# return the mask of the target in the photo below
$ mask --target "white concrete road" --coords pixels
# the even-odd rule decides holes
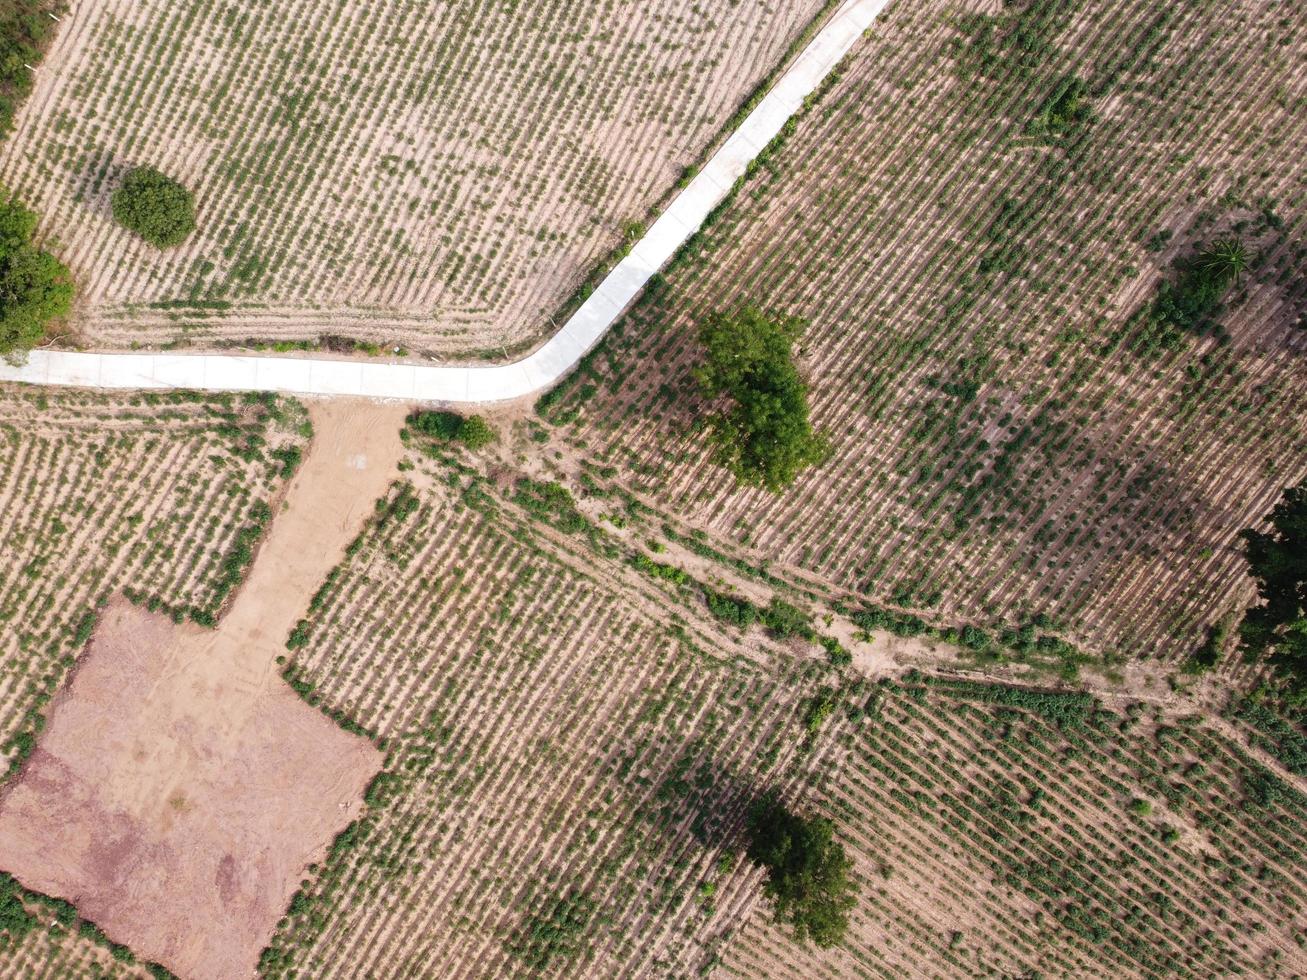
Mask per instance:
[[[593,347],[650,280],[700,226],[745,171],[880,14],[889,0],[848,0],[807,45],[788,70],[626,256],[614,268],[559,332],[526,358],[508,364],[459,366],[281,356],[186,353],[32,351],[23,367],[13,367],[0,360],[0,381],[113,389],[154,389],[255,390],[326,396],[355,396],[441,403],[483,403],[516,399],[548,388],[562,378]]]

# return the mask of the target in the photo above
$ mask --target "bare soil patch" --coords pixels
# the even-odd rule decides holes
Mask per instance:
[[[112,939],[188,978],[248,977],[309,863],[322,859],[332,838],[357,816],[363,789],[382,763],[380,753],[368,741],[346,733],[272,675],[288,631],[394,474],[403,408],[335,401],[312,406],[315,441],[235,604],[216,631],[182,625],[119,601],[109,605],[67,688],[53,702],[45,732],[24,773],[0,801],[0,865],[31,888],[71,900]]]

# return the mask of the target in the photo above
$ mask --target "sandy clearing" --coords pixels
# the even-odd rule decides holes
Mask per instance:
[[[0,801],[0,865],[29,887],[69,899],[114,940],[188,978],[220,979],[248,977],[308,864],[321,859],[332,837],[357,816],[363,789],[382,761],[376,749],[301,701],[273,672],[292,625],[390,481],[403,446],[398,437],[402,408],[335,401],[310,407],[317,437],[238,598],[216,632],[173,622],[118,601],[109,605],[68,686],[51,706],[47,729],[23,774]]]

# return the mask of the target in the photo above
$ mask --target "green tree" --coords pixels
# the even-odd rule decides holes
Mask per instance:
[[[841,844],[835,840],[833,822],[823,818],[805,818],[788,810],[772,791],[756,801],[748,815],[749,857],[768,871],[764,892],[772,899],[778,920],[789,922],[800,942],[810,938],[819,947],[830,947],[841,942],[847,930],[849,909],[854,905],[854,886],[848,876],[851,864]]]
[[[50,254],[36,248],[32,243],[37,221],[35,214],[25,208],[6,192],[0,191],[0,356],[30,349],[41,340],[50,321],[68,314],[73,296],[73,281],[68,269]]]
[[[701,326],[700,333],[707,360],[694,373],[706,397],[728,396],[731,405],[708,417],[717,461],[728,468],[741,483],[778,493],[793,482],[804,468],[824,462],[831,450],[825,435],[814,432],[810,422],[807,390],[792,360],[792,348],[806,326],[798,317],[767,315],[752,307],[746,307],[735,313],[710,315]]]
[[[1159,287],[1157,296],[1145,310],[1146,328],[1134,345],[1145,352],[1157,347],[1172,349],[1178,346],[1183,332],[1202,334],[1216,328],[1215,318],[1221,313],[1226,294],[1248,268],[1250,257],[1247,247],[1237,237],[1226,237],[1206,244],[1187,260],[1177,263],[1177,276],[1174,282],[1163,282]]]
[[[1307,698],[1307,481],[1285,490],[1281,500],[1270,514],[1271,530],[1264,532],[1250,529],[1243,532],[1249,571],[1257,584],[1260,603],[1248,610],[1240,629],[1241,642],[1253,653],[1270,655],[1270,661],[1288,681],[1295,699]]]
[[[157,247],[164,248],[179,244],[195,229],[194,196],[186,187],[151,166],[140,166],[129,171],[111,199],[112,213],[118,222]]]
[[[464,419],[457,438],[471,450],[479,449],[496,440],[496,434],[483,417],[479,415],[472,415]]]

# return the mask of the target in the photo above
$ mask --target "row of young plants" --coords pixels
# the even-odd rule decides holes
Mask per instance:
[[[791,664],[775,676],[752,665],[702,656],[681,629],[621,587],[622,557],[595,552],[586,534],[566,533],[555,507],[536,517],[538,481],[467,500],[476,468],[449,463],[416,443],[404,465],[415,489],[393,491],[381,513],[408,492],[417,503],[403,518],[372,523],[311,604],[310,624],[287,661],[323,709],[345,713],[386,745],[387,761],[379,798],[314,876],[283,922],[264,962],[269,975],[391,968],[418,973],[476,963],[479,970],[609,973],[677,962],[693,972],[716,956],[715,937],[758,899],[759,871],[743,860],[748,803],[771,784],[791,799],[828,768],[827,747],[842,718],[806,738],[803,699],[822,666]]]
[[[1152,973],[1178,976],[1273,975],[1300,963],[1307,940],[1301,917],[1307,896],[1292,870],[1307,851],[1306,801],[1290,792],[1258,792],[1268,774],[1197,718],[1166,723],[1141,703],[1120,714],[1067,695],[920,676],[839,702],[835,710],[864,710],[874,722],[840,735],[851,758],[820,807],[841,825],[863,891],[843,949],[796,951],[759,916],[729,949],[724,966],[733,974],[793,977],[854,972],[887,978],[920,972],[1084,975]]]
[[[1247,59],[1206,11],[1121,2],[1110,19],[1085,18],[1082,8],[1016,4],[983,24],[1005,53],[994,70],[968,83],[934,82],[941,59],[974,42],[929,5],[891,19],[854,53],[842,79],[792,135],[574,378],[541,407],[557,434],[643,499],[657,495],[680,520],[709,529],[714,540],[812,572],[881,606],[903,591],[940,597],[932,618],[983,624],[1045,612],[1098,652],[1183,658],[1202,644],[1230,598],[1246,590],[1235,534],[1260,519],[1275,493],[1299,475],[1282,447],[1298,434],[1302,398],[1292,295],[1303,195],[1285,177],[1302,135],[1270,93],[1290,71],[1292,42],[1239,72],[1239,86],[1203,87],[1214,67]],[[834,457],[780,498],[740,491],[712,464],[694,372],[698,329],[713,312],[750,304],[801,316],[813,326],[799,343],[817,425],[831,435]],[[1210,331],[1145,357],[1119,327],[1165,281],[1178,288],[1194,254],[1236,236],[1251,254],[1218,315],[1230,340]],[[1242,9],[1239,29],[1256,36],[1294,35],[1269,17]],[[1008,50],[1037,37],[1041,54],[1028,65]],[[979,269],[989,251],[1008,248],[1021,257]],[[1264,142],[1246,137],[1253,120],[1270,135]],[[892,98],[882,88],[885,77],[903,79]],[[1190,194],[1199,213],[1175,217]],[[937,149],[955,139],[964,161]],[[901,256],[890,267],[867,256]]]
[[[201,1],[182,4],[146,3],[126,21],[106,7],[78,26],[86,54],[50,83],[46,112],[31,121],[0,177],[32,194],[86,266],[93,336],[112,344],[233,341],[255,336],[275,344],[311,339],[326,310],[349,336],[386,347],[498,356],[553,330],[547,316],[600,256],[620,245],[701,151],[828,0],[809,0],[781,8],[749,0],[727,15],[679,0],[659,0],[626,18],[556,2],[511,9],[462,0],[437,19],[402,3],[386,3],[362,20],[345,4],[298,3],[283,11],[232,9]],[[164,254],[127,246],[102,217],[121,176],[147,153],[152,164],[198,192],[198,233]],[[217,149],[197,163],[186,150],[200,143]],[[495,99],[484,98],[486,79],[498,80]]]

